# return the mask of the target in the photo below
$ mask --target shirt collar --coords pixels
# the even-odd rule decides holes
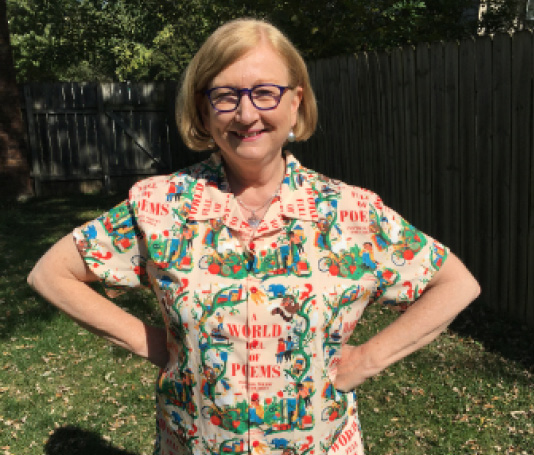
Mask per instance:
[[[190,209],[187,218],[191,220],[200,221],[218,218],[223,218],[225,225],[237,230],[251,230],[243,218],[237,202],[230,188],[224,169],[220,152],[215,152],[205,161],[201,174],[196,182]],[[257,233],[263,233],[282,223],[284,217],[306,221],[317,221],[319,217],[317,211],[315,200],[316,192],[311,185],[309,179],[310,171],[301,166],[300,162],[289,152],[284,152],[286,160],[286,173],[281,185],[280,197],[273,200],[273,204],[279,207],[277,211],[269,210],[269,216],[263,220],[258,229]]]

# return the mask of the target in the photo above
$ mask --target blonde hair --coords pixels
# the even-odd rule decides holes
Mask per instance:
[[[190,149],[198,151],[210,149],[214,146],[209,133],[203,125],[201,110],[205,91],[213,79],[223,70],[256,46],[263,40],[267,41],[286,63],[288,69],[291,87],[302,86],[302,98],[294,131],[297,141],[303,141],[309,138],[315,130],[317,122],[317,106],[305,62],[294,46],[285,35],[272,25],[264,21],[253,19],[237,19],[222,25],[208,38],[190,62],[184,74],[177,102],[176,119],[179,131],[185,143]]]

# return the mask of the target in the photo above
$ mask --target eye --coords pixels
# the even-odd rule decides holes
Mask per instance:
[[[214,103],[223,103],[228,102],[235,103],[238,98],[238,95],[236,91],[230,88],[221,88],[211,92],[211,98]]]
[[[254,88],[252,94],[255,99],[267,98],[271,98],[279,96],[279,91],[276,87],[268,86],[259,86]]]

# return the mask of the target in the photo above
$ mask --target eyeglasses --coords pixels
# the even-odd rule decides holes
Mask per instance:
[[[214,87],[205,91],[213,108],[217,111],[222,113],[235,111],[239,105],[243,94],[247,95],[256,109],[261,110],[271,110],[276,108],[279,104],[284,93],[292,87],[286,86],[282,86],[274,84],[262,84],[256,85],[251,88],[246,88],[238,89],[234,87]]]

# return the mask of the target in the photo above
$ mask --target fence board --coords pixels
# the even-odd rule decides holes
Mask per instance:
[[[493,248],[493,262],[497,269],[498,276],[497,292],[494,297],[503,305],[508,305],[509,280],[508,273],[512,253],[510,249],[511,230],[510,217],[511,180],[511,166],[509,157],[501,153],[494,153],[493,172],[493,181],[501,183],[493,185],[493,199],[492,204],[494,208],[492,250]],[[511,111],[510,107],[511,93],[511,37],[507,34],[499,34],[494,37],[493,82],[494,99],[493,136],[494,151],[507,150],[510,154],[511,137],[510,133],[511,123]]]
[[[357,159],[352,182],[360,186],[366,185],[367,182],[372,181],[372,177],[369,170],[372,169],[372,158],[373,141],[371,137],[370,124],[370,118],[371,102],[368,89],[368,79],[369,75],[367,57],[366,53],[360,53],[357,57],[355,63],[354,72],[355,76],[354,85],[358,95],[357,99],[354,104],[355,108],[354,116],[358,119],[354,128],[358,133],[358,140],[354,152]]]
[[[419,227],[426,232],[433,232],[432,217],[430,208],[432,205],[432,165],[433,147],[431,135],[431,107],[430,103],[431,99],[430,59],[429,54],[430,50],[428,44],[424,43],[418,45],[416,49],[416,67],[415,80],[417,103],[417,148],[419,152],[420,185],[419,202],[421,206],[422,212],[419,220],[415,220]]]
[[[527,295],[525,301],[525,320],[530,326],[534,327],[534,280],[530,279],[534,272],[534,62],[531,62],[531,91],[530,96],[525,96],[525,100],[530,100],[530,114],[528,118],[526,131],[529,132],[529,146],[525,149],[525,153],[530,157],[530,161],[529,165],[525,164],[525,168],[527,168],[528,177],[530,185],[528,187],[528,201],[524,207],[520,207],[520,211],[524,212],[527,210],[528,227],[526,239],[527,267],[527,272],[526,289]],[[530,32],[521,32],[529,37],[524,39],[526,45],[528,42],[529,51],[531,58],[534,50],[534,35]]]
[[[511,152],[510,156],[511,170],[511,182],[512,186],[509,203],[510,213],[511,235],[509,249],[511,254],[510,261],[511,266],[508,270],[510,284],[508,299],[511,312],[518,320],[526,318],[526,308],[523,302],[527,302],[527,286],[515,286],[513,282],[528,283],[528,248],[524,247],[528,239],[528,218],[525,214],[524,208],[528,207],[529,183],[529,170],[532,157],[524,151],[532,150],[532,130],[529,118],[530,114],[532,94],[532,76],[534,72],[534,62],[532,50],[532,35],[528,33],[520,33],[513,38],[512,49],[511,86],[513,90],[511,101]]]
[[[402,206],[403,197],[405,193],[404,189],[406,184],[406,171],[404,117],[403,80],[402,57],[402,49],[394,49],[391,53],[391,83],[390,88],[391,106],[391,110],[393,133],[393,146],[390,154],[391,166],[391,189],[393,193],[391,200],[386,202],[398,211],[402,211]]]
[[[430,152],[433,156],[433,162],[432,177],[433,185],[431,210],[436,218],[432,234],[449,245],[449,239],[444,237],[443,215],[444,181],[444,176],[446,164],[445,158],[447,151],[446,143],[447,131],[447,124],[444,117],[445,102],[444,97],[445,92],[443,47],[443,43],[432,43],[431,48],[431,90],[432,90],[430,115],[431,119],[431,129],[432,147]]]
[[[315,91],[317,98],[317,103],[319,111],[318,130],[315,137],[309,142],[315,147],[309,149],[310,153],[307,162],[316,166],[317,169],[324,169],[324,165],[325,155],[328,151],[327,144],[325,140],[325,124],[326,104],[325,100],[327,92],[326,86],[324,82],[323,59],[317,62],[311,67],[315,70],[311,73],[312,81],[312,85]]]
[[[104,98],[104,85],[97,85],[97,95],[98,117],[97,129],[99,133],[98,137],[100,144],[99,150],[100,152],[98,162],[100,166],[102,174],[103,186],[107,192],[110,190],[110,155],[112,152],[112,141],[110,127],[107,116],[105,115]],[[109,150],[109,154],[105,152]]]
[[[393,160],[395,139],[394,138],[392,104],[391,73],[390,53],[382,53],[378,56],[381,70],[378,76],[382,90],[382,97],[383,101],[382,108],[382,115],[386,126],[384,131],[385,143],[385,148],[383,152],[384,162],[384,180],[390,183],[381,190],[382,196],[386,203],[394,205],[395,178],[391,171]],[[375,190],[380,192],[380,187]]]
[[[491,240],[493,236],[492,215],[493,217],[492,198],[493,177],[492,173],[493,151],[492,136],[493,132],[492,119],[493,113],[492,90],[493,84],[492,61],[493,44],[490,37],[486,36],[478,38],[476,44],[476,132],[476,154],[479,159],[479,206],[477,212],[479,220],[477,238],[480,243],[479,255],[480,261],[480,270],[478,278],[484,282],[483,295],[488,306],[499,306],[495,299],[496,293],[496,280],[490,279],[493,275],[495,269],[492,260]]]
[[[338,138],[336,133],[335,141],[328,142],[325,135],[323,154],[319,150],[319,155],[322,155],[321,168],[324,169],[324,173],[336,176],[336,172],[332,173],[332,161],[334,161],[333,154],[337,147]],[[329,61],[323,61],[323,65],[324,79],[323,77],[324,88],[329,87],[338,86],[337,76],[335,71]],[[338,104],[337,95],[331,93],[326,90],[323,99],[326,113],[334,112],[337,108]],[[331,115],[323,116],[323,123],[324,130],[328,132],[332,131],[338,133],[337,124],[333,124],[333,119]]]
[[[29,155],[31,162],[31,171],[34,177],[34,185],[36,194],[40,194],[41,190],[41,181],[39,177],[41,173],[41,160],[38,151],[37,128],[33,111],[33,107],[31,91],[31,85],[27,85],[23,87],[24,104],[26,113],[26,123],[29,148]]]
[[[443,171],[444,180],[438,186],[443,195],[444,218],[442,223],[443,227],[444,239],[455,251],[459,251],[461,241],[459,228],[461,220],[460,201],[460,168],[458,150],[458,79],[459,75],[458,68],[458,44],[454,42],[444,44],[443,52],[445,73],[444,86],[444,122],[446,126],[446,132],[444,136],[445,164]]]
[[[347,131],[357,127],[358,123],[355,113],[354,107],[358,94],[354,88],[355,70],[355,56],[349,56],[345,58],[339,59],[340,67],[339,76],[340,74],[339,95],[340,107],[341,113],[340,117],[341,131],[342,129],[340,149],[339,152],[341,169],[340,178],[344,180],[350,179],[351,170],[355,169],[356,161],[356,154],[359,153],[359,145],[350,140],[350,136],[345,133]]]
[[[478,243],[473,241],[478,235],[476,228],[478,221],[476,214],[478,206],[478,188],[476,184],[478,165],[478,159],[476,151],[476,119],[475,108],[476,82],[475,65],[476,59],[475,42],[472,38],[463,41],[459,47],[458,66],[459,83],[458,88],[459,93],[458,98],[459,102],[458,115],[458,142],[459,168],[462,176],[460,204],[460,211],[462,221],[460,227],[462,231],[460,237],[459,251],[465,261],[470,263],[473,269],[473,273],[478,276],[479,266]]]
[[[384,175],[385,163],[383,152],[385,149],[385,129],[384,112],[381,82],[378,76],[381,70],[379,60],[376,52],[372,52],[368,54],[369,74],[369,89],[373,111],[373,123],[372,130],[375,137],[375,145],[370,158],[372,162],[372,180],[367,180],[368,184],[363,185],[374,191],[384,187],[385,179]]]
[[[415,77],[415,49],[411,46],[407,46],[402,49],[403,87],[403,108],[404,126],[405,148],[404,153],[400,156],[401,160],[405,162],[405,195],[402,197],[407,201],[403,206],[403,213],[411,222],[420,226],[419,222],[421,207],[419,203],[420,185],[420,177],[421,173],[418,159],[419,151],[417,147],[417,115]]]

